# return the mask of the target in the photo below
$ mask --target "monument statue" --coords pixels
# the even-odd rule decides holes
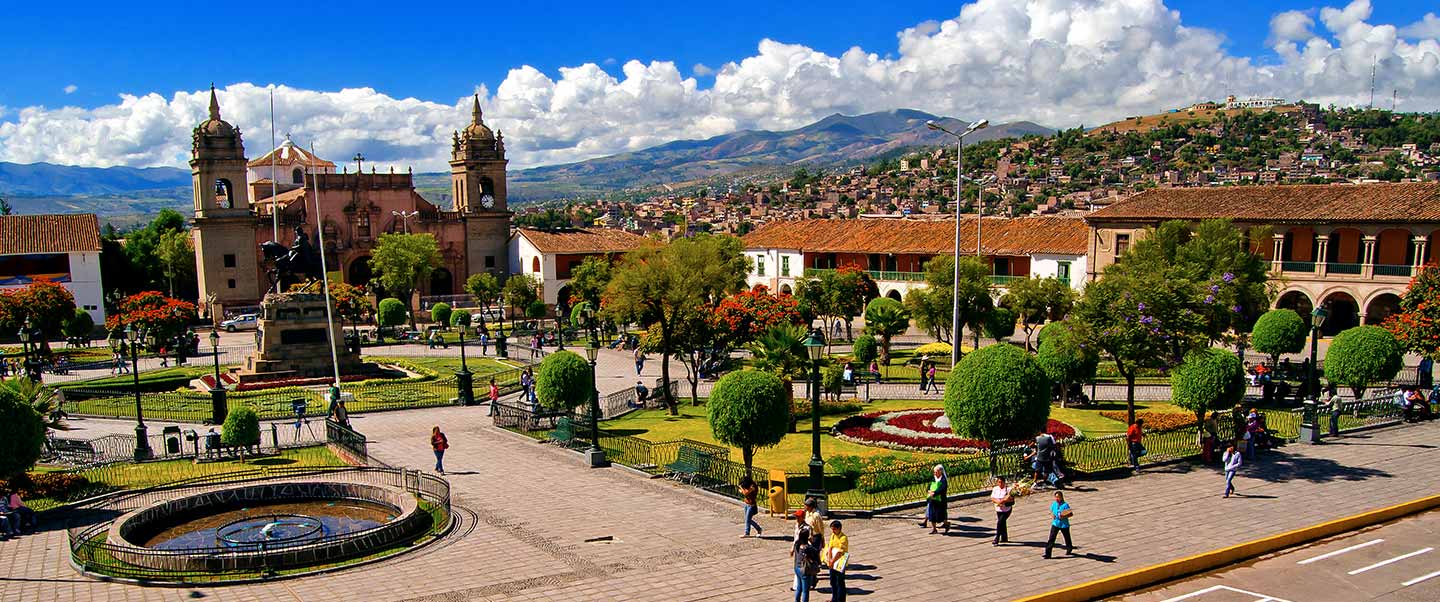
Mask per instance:
[[[271,286],[270,292],[283,293],[296,284],[304,284],[308,287],[322,278],[321,264],[316,245],[312,243],[300,224],[294,227],[295,238],[289,249],[274,241],[267,241],[260,244],[266,263],[273,263],[273,267],[266,272]]]

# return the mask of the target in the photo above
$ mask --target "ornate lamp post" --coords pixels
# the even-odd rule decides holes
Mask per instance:
[[[592,384],[590,412],[591,416],[591,447],[586,451],[592,467],[608,466],[604,451],[599,444],[598,422],[601,411],[599,403],[598,380],[596,369],[599,350],[599,340],[596,332],[593,308],[586,307],[585,315],[590,334],[589,345],[584,349],[591,368]]]
[[[137,423],[135,428],[136,444],[133,457],[137,460],[145,460],[151,458],[153,453],[149,445],[147,428],[143,420],[143,412],[140,387],[138,365],[138,347],[143,335],[135,329],[133,325],[126,325],[125,336],[130,345],[132,365],[132,371],[136,411]]]
[[[1308,443],[1318,443],[1320,439],[1320,433],[1317,410],[1319,391],[1317,360],[1318,337],[1321,329],[1328,316],[1328,311],[1323,307],[1317,307],[1312,311],[1310,356],[1305,385],[1308,399],[1304,403],[1300,439]]]
[[[212,349],[214,372],[214,383],[210,391],[212,403],[212,411],[211,424],[223,424],[228,413],[226,391],[221,380],[218,358],[219,358],[218,347],[220,336],[217,329],[213,329],[208,336]]]
[[[459,338],[458,343],[460,350],[460,356],[462,364],[460,371],[456,372],[459,402],[462,406],[469,406],[474,404],[473,385],[473,375],[468,369],[465,351],[465,326],[459,327]]]
[[[564,317],[568,309],[557,299],[556,309],[557,343],[557,350],[563,351],[565,339],[564,322]]]
[[[33,331],[32,324],[28,316],[19,330],[18,334],[22,344],[22,351],[23,357],[22,361],[26,377],[40,383],[40,373],[35,367],[35,363],[32,359],[31,343]]]
[[[812,329],[803,343],[812,366],[811,382],[812,422],[812,456],[809,462],[809,474],[810,486],[805,495],[816,500],[819,509],[822,513],[826,512],[826,500],[827,496],[823,481],[824,475],[824,465],[820,449],[820,388],[821,384],[819,368],[825,344],[824,338],[818,329]]]
[[[495,344],[497,357],[503,359],[508,358],[506,339],[504,329],[504,310],[502,306],[502,313],[500,319],[496,322],[497,326]]]

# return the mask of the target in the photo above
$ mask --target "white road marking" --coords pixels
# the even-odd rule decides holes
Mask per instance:
[[[1290,602],[1283,599],[1222,585],[1217,585],[1208,588],[1162,601],[1163,602],[1176,602],[1192,598],[1213,592],[1220,591],[1225,591],[1243,594],[1255,597],[1254,602]]]
[[[1354,575],[1362,573],[1396,562],[1432,551],[1434,547],[1428,547],[1386,560],[1358,569],[1349,572],[1348,575]]]
[[[1427,580],[1435,577],[1440,576],[1440,571],[1437,571],[1403,582],[1402,585],[1407,587]]]
[[[1362,548],[1381,543],[1385,539],[1378,539],[1334,551],[1311,558],[1297,562],[1298,565],[1304,565],[1316,562]]]

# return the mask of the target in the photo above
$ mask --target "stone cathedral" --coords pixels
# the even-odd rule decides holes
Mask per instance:
[[[213,319],[257,306],[269,286],[258,243],[274,239],[274,218],[278,215],[279,242],[288,246],[298,224],[318,243],[317,226],[323,231],[325,260],[329,271],[352,285],[370,285],[369,257],[381,234],[405,232],[435,236],[443,263],[419,289],[419,295],[459,295],[469,274],[484,272],[506,274],[511,215],[506,202],[506,165],[504,137],[484,124],[478,97],[473,102],[471,123],[453,135],[451,154],[452,210],[441,209],[416,193],[412,173],[384,173],[335,171],[335,164],[320,158],[286,138],[281,145],[262,157],[247,162],[240,130],[222,119],[218,99],[212,86],[208,118],[193,129],[191,169],[194,192],[193,232],[201,306],[212,311]]]

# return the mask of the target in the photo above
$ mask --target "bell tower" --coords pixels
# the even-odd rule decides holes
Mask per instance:
[[[250,203],[246,178],[247,165],[240,130],[222,120],[215,89],[212,84],[207,119],[195,127],[192,133],[192,177],[194,213],[192,234],[195,250],[199,297],[202,306],[213,298],[212,318],[217,324],[225,306],[248,305],[259,301],[263,290],[257,254],[256,230],[257,222]]]
[[[453,134],[451,165],[453,206],[466,224],[466,251],[467,273],[472,274],[487,272],[502,274],[508,271],[508,243],[511,212],[507,209],[505,148],[503,134],[491,131],[483,122],[479,100],[477,94],[473,99],[471,124]]]

